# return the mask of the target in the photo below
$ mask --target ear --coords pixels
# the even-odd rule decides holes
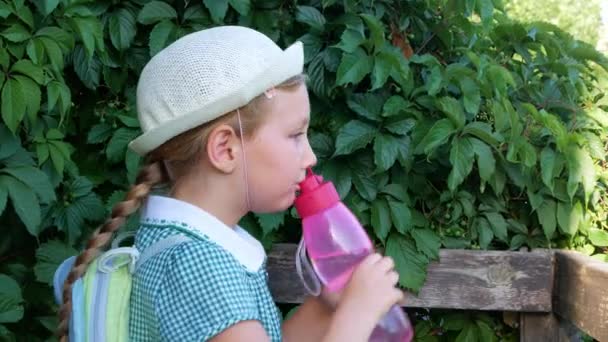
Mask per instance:
[[[240,145],[239,138],[233,128],[226,124],[222,124],[212,129],[207,139],[206,150],[208,159],[212,166],[224,173],[230,173],[234,171],[238,163],[238,153],[240,153]]]

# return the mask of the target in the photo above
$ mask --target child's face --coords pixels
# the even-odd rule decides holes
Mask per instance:
[[[298,183],[304,179],[307,168],[313,166],[317,161],[308,140],[307,133],[310,116],[310,106],[306,87],[302,85],[292,91],[277,89],[276,94],[267,104],[264,121],[251,139],[245,142],[247,160],[251,210],[257,212],[272,212],[284,210],[293,204],[298,189]]]

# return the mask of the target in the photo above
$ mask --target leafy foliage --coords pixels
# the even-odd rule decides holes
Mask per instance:
[[[508,249],[551,247],[576,249],[602,260],[608,259],[606,140],[606,101],[603,97],[608,58],[553,25],[539,22],[524,25],[509,18],[495,0],[323,1],[229,0],[189,2],[142,1],[96,2],[0,0],[0,222],[5,232],[0,240],[0,335],[6,340],[45,340],[56,322],[49,284],[53,269],[64,257],[76,253],[91,230],[100,223],[134,179],[141,159],[126,147],[139,132],[134,99],[137,76],[149,58],[176,39],[197,30],[219,24],[240,24],[260,30],[284,47],[298,39],[303,41],[312,107],[311,143],[319,158],[318,171],[336,184],[339,194],[368,229],[376,244],[396,259],[401,285],[416,292],[424,283],[427,266],[441,248]],[[500,324],[478,315],[444,316],[438,327],[424,320],[416,326],[421,340],[434,340],[438,328],[453,340],[505,340]],[[246,216],[241,223],[268,246],[275,242],[296,242],[300,235],[297,215],[293,212]],[[134,228],[136,216],[126,226]]]

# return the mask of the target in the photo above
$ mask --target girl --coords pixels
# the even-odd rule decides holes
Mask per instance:
[[[108,221],[95,232],[75,264],[64,286],[64,302],[60,311],[60,336],[65,342],[70,305],[72,283],[82,275],[88,265],[108,243],[127,217],[141,208],[141,224],[134,243],[140,251],[169,236],[179,234],[187,236],[189,240],[164,250],[142,266],[134,275],[130,311],[129,334],[132,341],[282,341],[367,341],[376,323],[403,295],[395,286],[398,279],[391,259],[375,254],[366,258],[355,271],[339,299],[326,294],[307,299],[293,316],[280,326],[281,318],[268,289],[264,250],[259,242],[236,224],[249,211],[264,213],[284,210],[292,205],[306,169],[317,162],[307,138],[310,108],[303,75],[303,49],[299,41],[284,51],[262,33],[243,27],[225,26],[200,31],[183,37],[153,57],[143,70],[137,87],[137,110],[143,133],[129,145],[147,160],[124,201],[115,206]]]

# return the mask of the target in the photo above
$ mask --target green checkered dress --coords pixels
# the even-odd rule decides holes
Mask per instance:
[[[130,340],[135,341],[206,341],[236,323],[246,320],[256,320],[260,322],[272,341],[281,341],[280,314],[270,294],[267,283],[268,276],[265,267],[265,254],[260,243],[240,228],[233,230],[200,209],[183,202],[165,197],[151,196],[142,212],[142,222],[136,237],[136,246],[140,251],[160,240],[175,234],[185,234],[192,240],[169,248],[158,254],[143,265],[134,276],[130,308]]]

